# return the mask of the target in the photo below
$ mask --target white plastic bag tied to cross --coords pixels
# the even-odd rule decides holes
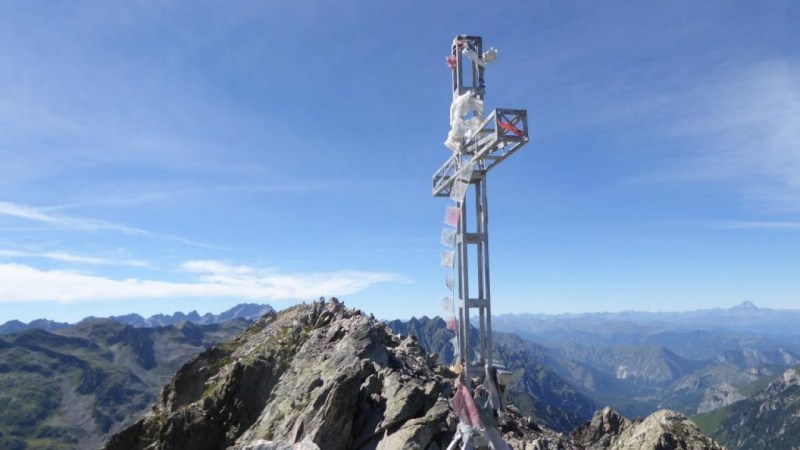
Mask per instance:
[[[465,47],[467,48],[462,49],[462,54],[467,57],[471,60],[476,64],[482,67],[486,67],[486,64],[479,54],[473,49],[469,47]]]
[[[475,95],[473,91],[469,90],[463,94],[455,96],[451,105],[450,112],[450,126],[454,126],[458,119],[463,118],[471,111],[473,112],[475,116],[483,116],[484,112],[484,101]]]
[[[488,50],[483,53],[482,58],[483,62],[488,65],[489,64],[493,62],[497,59],[498,53],[497,49],[490,47]]]
[[[464,120],[462,124],[463,132],[463,137],[469,140],[473,138],[479,131],[483,122],[483,117],[471,117],[471,118]]]
[[[479,98],[472,91],[468,91],[463,94],[455,96],[451,105],[450,112],[450,123],[451,127],[444,145],[454,151],[459,151],[464,137],[471,137],[476,134],[482,122],[484,113],[484,102]],[[471,111],[473,116],[469,118],[465,118]]]

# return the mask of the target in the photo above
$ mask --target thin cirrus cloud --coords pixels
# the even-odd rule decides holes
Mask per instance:
[[[53,301],[63,303],[86,301],[126,300],[165,298],[238,298],[271,301],[309,299],[321,296],[348,295],[361,291],[377,284],[393,282],[408,282],[407,278],[399,274],[375,272],[345,271],[318,273],[282,273],[272,269],[265,269],[246,266],[235,266],[216,261],[201,260],[185,262],[180,268],[196,279],[188,282],[177,282],[131,278],[117,279],[65,270],[43,270],[26,265],[13,263],[0,264],[0,303],[21,302],[42,302]]]
[[[193,246],[206,248],[221,249],[221,247],[190,240],[177,236],[152,232],[142,229],[97,219],[83,218],[52,213],[47,210],[10,202],[0,201],[0,216],[7,216],[52,226],[58,228],[82,231],[111,231],[133,236],[174,241]]]
[[[720,222],[714,222],[707,225],[711,228],[718,229],[741,230],[770,229],[777,230],[791,230],[800,229],[800,222],[794,221],[724,221]]]
[[[40,252],[24,251],[5,249],[0,249],[0,258],[12,258],[16,259],[27,258],[45,259],[54,261],[94,265],[120,266],[124,266],[144,268],[151,268],[152,266],[148,261],[133,259],[119,259],[93,256],[62,252]]]
[[[670,158],[678,164],[666,164],[667,170],[658,179],[681,182],[690,181],[721,183],[730,187],[731,191],[754,203],[764,210],[800,212],[800,134],[800,67],[783,61],[763,63],[699,87],[684,95],[677,95],[671,114],[666,123],[672,123],[670,136],[682,144],[681,151]]]

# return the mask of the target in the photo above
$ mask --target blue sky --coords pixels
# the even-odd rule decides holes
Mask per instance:
[[[88,315],[185,311],[218,312],[242,301],[264,301],[278,308],[330,294],[385,319],[440,314],[444,272],[439,265],[439,235],[446,200],[430,197],[430,176],[450,154],[442,144],[449,128],[450,74],[444,62],[455,34],[474,33],[499,50],[499,59],[487,69],[487,106],[528,109],[531,143],[489,174],[493,307],[496,313],[691,309],[728,306],[748,300],[765,307],[797,308],[800,288],[800,5],[795,2],[496,2],[342,2],[3,2],[0,6],[0,320],[46,318],[73,321]]]

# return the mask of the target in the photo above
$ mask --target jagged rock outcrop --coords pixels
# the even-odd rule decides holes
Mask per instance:
[[[722,383],[720,385],[710,388],[705,391],[703,399],[697,409],[698,414],[706,413],[720,408],[744,399],[746,397],[741,394],[737,388],[727,383]]]
[[[452,394],[452,373],[436,364],[435,358],[425,353],[413,338],[403,338],[390,332],[384,324],[333,301],[293,307],[280,313],[266,316],[229,344],[212,348],[183,367],[163,392],[159,403],[143,418],[111,439],[106,445],[106,449],[243,449],[273,442],[316,444],[321,449],[373,448],[378,449],[418,448],[444,448],[454,433],[457,420],[450,410],[448,400]]]
[[[609,406],[595,413],[591,420],[578,428],[573,432],[572,437],[576,444],[588,449],[605,449],[610,447],[622,432],[631,426],[631,422]]]
[[[703,434],[694,423],[684,416],[674,411],[666,410],[661,410],[652,414],[640,422],[633,422],[631,426],[623,430],[615,442],[610,446],[609,450],[720,450],[725,448]]]
[[[589,450],[703,450],[723,450],[724,448],[703,434],[694,423],[679,413],[668,410],[661,410],[654,413],[642,420],[631,421],[623,417],[611,408],[607,407],[595,413],[591,421],[578,428],[572,435],[573,441],[582,448]]]

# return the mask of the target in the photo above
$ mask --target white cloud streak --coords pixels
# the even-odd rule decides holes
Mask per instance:
[[[196,277],[193,282],[178,282],[130,278],[126,279],[117,279],[65,270],[44,270],[21,264],[0,264],[0,303],[54,301],[64,303],[87,301],[99,301],[167,298],[237,298],[270,301],[309,299],[323,295],[328,296],[353,294],[377,284],[392,282],[408,282],[407,278],[398,274],[356,271],[293,274],[281,273],[273,269],[263,269],[246,266],[235,266],[216,261],[189,261],[182,265],[182,270]]]
[[[784,230],[789,230],[800,229],[800,222],[794,221],[724,221],[722,222],[714,222],[709,225],[710,228],[718,229],[739,230],[757,230],[761,229]]]
[[[133,236],[174,241],[193,246],[206,248],[223,249],[220,247],[211,245],[168,234],[155,233],[142,229],[97,219],[83,218],[52,213],[45,209],[4,201],[0,201],[0,216],[7,216],[48,225],[58,228],[82,231],[111,231]]]
[[[61,228],[89,231],[100,231],[104,230],[115,231],[134,236],[146,236],[151,234],[145,230],[130,227],[101,220],[80,218],[49,213],[45,210],[15,203],[0,201],[0,215],[8,216],[46,224]]]
[[[772,211],[795,212],[800,210],[800,68],[784,62],[773,62],[742,70],[724,79],[717,79],[684,94],[677,96],[668,120],[672,121],[671,137],[682,143],[682,150],[671,158],[682,162],[669,165],[664,180],[679,182],[687,181],[721,183],[761,208]]]
[[[96,265],[119,266],[124,266],[146,268],[153,267],[148,261],[133,259],[117,259],[101,257],[74,254],[63,252],[38,252],[24,251],[5,249],[0,249],[0,258],[38,258],[56,261],[74,263]]]

